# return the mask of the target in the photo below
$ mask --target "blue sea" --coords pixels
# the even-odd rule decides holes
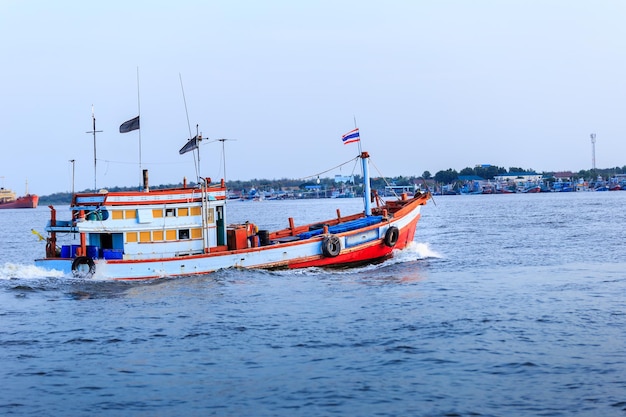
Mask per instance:
[[[556,416],[626,416],[626,192],[560,193],[437,197],[424,207],[413,245],[382,264],[337,271],[315,269],[281,272],[225,270],[213,274],[142,282],[106,282],[72,278],[34,268],[32,259],[44,255],[44,245],[30,229],[43,233],[49,209],[0,210],[0,414],[11,416]],[[338,207],[344,215],[362,209],[360,199],[231,202],[228,222],[251,220],[263,228],[287,227],[290,215],[297,224],[334,217]],[[58,207],[58,218],[66,217],[68,207]]]

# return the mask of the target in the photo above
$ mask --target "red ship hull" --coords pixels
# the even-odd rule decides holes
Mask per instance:
[[[30,194],[25,196],[19,197],[16,200],[3,203],[0,203],[0,209],[10,209],[31,208],[36,208],[38,205],[39,196],[35,195]]]

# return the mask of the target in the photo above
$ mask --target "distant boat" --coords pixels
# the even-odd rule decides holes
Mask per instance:
[[[55,209],[50,205],[51,217],[46,229],[48,234],[45,257],[34,261],[36,266],[77,276],[111,280],[148,279],[209,273],[224,268],[288,269],[314,267],[343,267],[379,261],[391,257],[394,250],[403,249],[413,240],[422,205],[426,204],[430,196],[429,192],[417,192],[413,198],[404,193],[396,199],[386,201],[376,198],[375,208],[370,200],[369,154],[363,151],[359,156],[363,169],[364,211],[344,216],[338,209],[336,217],[304,225],[295,225],[293,218],[289,218],[289,227],[277,231],[260,230],[253,223],[231,224],[226,222],[227,192],[224,180],[215,184],[208,178],[196,187],[150,190],[147,184],[147,171],[144,171],[144,191],[78,193],[73,196],[69,220],[57,220]],[[80,245],[57,246],[57,233],[66,234],[78,233]]]
[[[36,195],[30,194],[27,192],[24,196],[16,197],[16,194],[11,190],[2,187],[0,190],[0,209],[9,209],[32,208],[36,208],[38,205],[39,197]]]
[[[525,193],[540,193],[542,190],[540,185],[531,185],[521,190],[523,191],[520,192]]]

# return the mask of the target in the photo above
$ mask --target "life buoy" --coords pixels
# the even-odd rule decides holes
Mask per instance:
[[[385,245],[389,247],[391,247],[395,246],[398,240],[399,236],[399,230],[396,226],[393,226],[389,227],[385,234],[384,241]]]
[[[72,264],[72,272],[74,276],[81,277],[90,277],[95,274],[95,264],[93,260],[89,257],[84,256],[80,256],[75,258]],[[88,270],[84,267],[87,266]]]
[[[330,257],[335,257],[339,255],[341,248],[340,240],[337,236],[333,235],[329,235],[324,238],[322,244],[322,251],[325,256]]]

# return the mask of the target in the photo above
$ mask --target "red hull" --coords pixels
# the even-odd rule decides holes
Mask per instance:
[[[4,203],[0,203],[0,209],[11,209],[32,208],[36,208],[38,205],[38,200],[40,198],[36,195],[32,195],[30,194],[25,196],[19,197],[16,200]]]
[[[393,250],[399,250],[403,249],[413,240],[417,224],[421,216],[419,214],[412,222],[400,230],[398,241],[394,247],[390,247],[380,240],[374,241],[370,246],[366,247],[361,246],[352,250],[343,250],[341,254],[334,258],[323,257],[302,262],[295,262],[289,263],[288,268],[293,269],[313,267],[346,267],[352,265],[368,263],[378,260],[383,260],[390,257]]]

